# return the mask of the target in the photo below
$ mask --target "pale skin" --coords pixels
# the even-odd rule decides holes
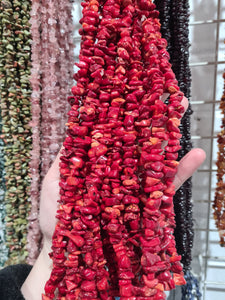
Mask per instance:
[[[53,233],[56,221],[55,216],[57,208],[57,201],[59,198],[59,168],[60,152],[44,179],[41,192],[40,215],[40,224],[43,235],[43,246],[42,250],[29,275],[23,285],[21,289],[23,295],[26,300],[41,300],[41,294],[44,293],[44,287],[46,282],[50,276],[52,266],[52,262],[48,255],[51,250],[51,237]],[[205,159],[205,152],[201,149],[197,148],[192,150],[180,161],[174,183],[176,190],[198,169]],[[184,96],[182,103],[186,110],[189,102],[187,100]]]

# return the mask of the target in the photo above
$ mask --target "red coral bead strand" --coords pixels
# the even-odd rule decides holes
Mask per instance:
[[[160,50],[160,57],[161,61],[160,68],[164,75],[165,79],[165,92],[170,92],[169,103],[167,109],[167,115],[168,119],[166,125],[168,136],[168,144],[165,148],[165,159],[164,161],[165,165],[163,170],[164,172],[164,181],[168,188],[164,191],[164,195],[172,199],[175,193],[172,183],[174,180],[178,163],[176,160],[178,157],[178,151],[181,149],[179,140],[181,136],[179,128],[180,121],[184,108],[181,104],[183,97],[183,93],[179,89],[177,85],[177,81],[174,74],[171,69],[171,66],[169,62],[169,56],[165,48]],[[169,209],[161,207],[161,211],[166,215],[168,224],[169,231],[167,237],[167,238],[170,243],[166,250],[167,254],[171,255],[170,262],[171,260],[171,270],[173,274],[174,283],[179,285],[185,283],[183,276],[182,268],[180,262],[180,258],[177,254],[173,232],[175,226],[173,205],[171,199],[171,208]],[[168,58],[167,63],[165,60],[166,56]]]
[[[142,133],[150,128],[145,125],[140,133],[139,144],[141,150],[140,159],[140,164],[142,176],[142,180],[143,192],[141,196],[144,205],[143,212],[143,234],[139,236],[142,247],[141,267],[142,265],[142,293],[155,299],[165,299],[163,292],[165,279],[159,275],[169,270],[169,264],[164,258],[163,240],[165,233],[166,224],[164,215],[160,211],[161,204],[163,193],[166,187],[163,182],[164,175],[163,173],[164,161],[164,156],[162,144],[167,139],[167,135],[164,126],[167,119],[165,115],[167,109],[165,104],[159,99],[162,97],[164,80],[163,75],[159,68],[160,61],[158,57],[158,41],[160,37],[156,32],[157,24],[154,24],[154,19],[149,16],[154,13],[153,9],[142,24],[143,28],[143,33],[142,46],[144,59],[147,70],[147,76],[146,81],[149,87],[146,93],[141,102],[140,108],[145,114],[146,119],[150,121],[151,128],[149,133],[150,137],[146,138]],[[170,273],[166,273],[169,281],[171,277]]]
[[[155,230],[155,235],[159,237],[146,239],[147,235],[142,238],[142,249],[143,253],[142,260],[142,265],[145,266],[144,271],[143,279],[148,286],[154,282],[157,293],[154,297],[160,297],[161,290],[174,288],[174,284],[170,272],[170,263],[165,246],[167,242],[171,247],[175,244],[169,241],[169,237],[173,231],[169,229],[171,225],[167,220],[168,212],[160,209],[167,185],[171,184],[170,180],[166,179],[165,173],[167,173],[163,162],[164,158],[162,151],[162,141],[168,139],[166,131],[164,127],[167,121],[166,108],[160,99],[160,97],[165,90],[164,83],[166,78],[163,75],[168,64],[167,60],[161,54],[164,50],[166,44],[159,33],[159,25],[156,19],[148,18],[143,24],[143,28],[145,32],[145,37],[143,40],[143,49],[149,48],[149,57],[145,57],[145,61],[149,64],[148,71],[151,76],[151,95],[148,100],[152,101],[151,110],[153,110],[151,131],[152,131],[151,145],[145,143],[145,151],[141,153],[141,162],[144,162],[146,167],[151,166],[148,172],[152,177],[144,176],[145,180],[142,181],[145,192],[150,192],[150,198],[146,199],[143,195],[145,206],[143,215],[144,219],[143,223],[147,230],[151,225]],[[147,264],[150,246],[155,244],[153,248],[158,255],[151,257],[155,268]],[[168,203],[172,210],[172,197]],[[157,268],[160,273],[156,276],[152,273],[156,272]],[[152,69],[154,66],[161,69],[157,71]],[[156,39],[154,43],[153,34],[154,30]],[[150,38],[149,29],[153,30]],[[173,213],[169,214],[173,221]],[[155,226],[157,218],[159,226]],[[163,251],[160,255],[160,245]],[[144,98],[143,103],[148,102]],[[152,230],[145,232],[150,234]],[[152,15],[156,13],[152,12]]]
[[[140,18],[141,18],[137,12],[137,4],[134,0],[133,5],[134,12],[132,17],[133,21],[131,33],[124,36],[118,46],[122,45],[129,54],[128,79],[126,87],[127,87],[126,102],[125,106],[126,108],[124,123],[126,132],[130,134],[123,138],[124,145],[123,146],[124,151],[123,160],[124,164],[123,173],[121,180],[125,186],[125,190],[126,195],[123,200],[125,207],[125,212],[123,218],[123,222],[127,229],[129,237],[128,238],[126,244],[129,250],[127,254],[130,258],[132,269],[132,280],[130,285],[127,285],[127,281],[121,280],[120,294],[122,299],[126,299],[132,296],[135,297],[135,285],[137,285],[139,281],[139,277],[140,261],[139,262],[140,251],[139,242],[137,238],[140,230],[140,201],[139,197],[140,191],[140,180],[138,174],[138,156],[139,158],[137,139],[138,132],[135,123],[137,122],[139,115],[139,101],[145,92],[143,88],[143,64],[141,54],[141,42],[142,32]]]
[[[73,202],[74,192],[76,195],[76,188],[81,182],[80,176],[86,179],[86,172],[76,174],[76,168],[80,168],[85,160],[87,155],[87,148],[90,147],[91,139],[87,138],[82,139],[88,128],[84,126],[79,126],[78,113],[79,104],[77,100],[84,96],[82,77],[81,75],[76,86],[78,87],[71,89],[76,96],[73,100],[71,96],[70,102],[73,106],[69,114],[68,131],[71,136],[67,137],[64,143],[65,148],[60,166],[61,178],[60,187],[61,185],[61,208],[58,215],[59,221],[56,227],[53,237],[53,251],[52,255],[53,259],[53,268],[50,280],[47,283],[45,289],[46,294],[50,299],[54,299],[54,292],[57,285],[59,293],[58,297],[63,296],[69,291],[69,292],[76,287],[76,280],[74,280],[75,284],[71,284],[71,280],[63,280],[66,270],[72,263],[72,266],[76,265],[78,261],[78,254],[73,253],[76,248],[74,245],[74,234],[64,230],[68,228],[72,228],[71,223],[72,217],[71,213],[72,209],[70,202]],[[97,1],[89,5],[87,4],[83,10],[84,15],[87,10],[89,15],[91,10],[96,16]],[[67,255],[67,262],[65,262],[65,251],[72,252],[72,255]],[[82,237],[78,237],[78,243],[82,241]],[[87,46],[83,43],[82,51]],[[67,269],[67,277],[70,275]],[[63,238],[64,234],[68,237]],[[83,36],[82,40],[86,40]],[[73,138],[75,134],[77,137]],[[77,195],[78,199],[79,201],[79,195]],[[62,206],[64,211],[62,213]],[[70,241],[72,237],[73,242]],[[76,177],[77,174],[80,178]],[[73,157],[75,153],[76,157]]]
[[[90,169],[90,173],[87,173],[85,177],[85,185],[87,193],[83,192],[83,203],[79,203],[75,209],[81,213],[81,221],[87,228],[84,237],[84,244],[81,251],[84,258],[84,265],[80,267],[81,282],[79,296],[83,299],[94,299],[99,297],[106,300],[108,287],[108,273],[105,269],[105,262],[103,254],[102,243],[100,235],[100,221],[99,194],[101,183],[97,175],[92,171],[101,166],[101,162],[97,163],[96,158],[101,157],[104,153],[104,147],[98,146],[93,135],[93,130],[89,134],[91,138],[91,147],[88,152],[88,161],[86,164],[87,169]],[[91,97],[94,97],[96,93],[96,84],[91,73],[88,81],[85,81],[83,76],[82,81],[83,88],[87,87],[87,95],[79,111],[82,122],[83,128],[94,129],[95,124],[98,119],[98,112],[96,109],[96,101]],[[90,43],[90,39],[88,39],[81,45],[86,46],[81,49],[80,59],[85,59],[89,66],[88,70],[93,72],[93,62],[90,58],[94,56],[94,44]],[[93,23],[88,27],[86,22],[83,27],[84,31],[87,31],[90,36],[93,31]],[[93,2],[96,7],[97,2],[98,1]],[[91,12],[87,10],[89,16]],[[78,289],[74,292],[78,294]],[[84,74],[78,74],[82,76]],[[86,131],[85,135],[88,134]],[[93,16],[97,14],[92,14]]]
[[[165,78],[165,91],[170,93],[169,101],[167,108],[167,112],[168,120],[166,126],[168,134],[168,144],[165,148],[164,173],[164,180],[168,188],[164,192],[165,195],[171,199],[171,205],[172,203],[172,198],[175,193],[174,188],[172,184],[175,176],[178,163],[176,160],[178,157],[178,152],[181,148],[179,140],[181,136],[179,128],[181,116],[184,111],[184,107],[180,104],[183,98],[183,93],[179,89],[177,85],[177,81],[174,74],[171,69],[171,65],[163,59],[167,56],[167,51],[162,49],[160,52],[161,59],[163,62],[161,69],[164,74]],[[167,254],[172,255],[170,259],[171,263],[171,270],[173,274],[174,283],[178,285],[186,283],[184,282],[182,268],[180,262],[181,257],[177,255],[177,252],[175,244],[174,231],[175,224],[174,217],[174,212],[173,205],[172,204],[170,208],[161,207],[161,211],[167,216],[168,227],[168,231],[167,240],[171,242],[167,248]]]
[[[138,158],[138,152],[136,140],[137,132],[134,128],[135,122],[139,115],[138,110],[138,99],[144,92],[142,86],[141,78],[143,67],[141,60],[141,52],[139,48],[140,44],[140,36],[139,27],[136,10],[136,4],[134,0],[132,4],[130,1],[124,10],[125,15],[122,21],[122,25],[127,23],[127,27],[122,28],[120,35],[120,39],[118,42],[119,67],[126,69],[125,74],[127,79],[125,93],[125,108],[123,125],[124,133],[121,140],[123,152],[123,160],[120,179],[121,183],[120,189],[120,193],[124,194],[123,200],[124,210],[122,216],[122,220],[124,228],[120,243],[115,251],[119,262],[118,265],[119,270],[118,274],[121,299],[135,297],[134,288],[135,276],[138,270],[138,257],[136,251],[139,246],[135,238],[140,226],[140,216],[139,201],[138,197],[139,193],[139,179],[137,174]],[[118,249],[123,241],[123,247],[119,252]],[[131,19],[134,22],[131,24]]]
[[[123,146],[123,137],[128,142],[130,137],[122,125],[125,99],[122,98],[125,92],[126,72],[129,56],[126,50],[122,46],[122,42],[119,38],[117,52],[117,63],[115,67],[112,66],[113,60],[108,59],[110,54],[109,51],[106,60],[107,70],[111,70],[111,77],[109,83],[113,82],[110,95],[111,101],[110,106],[107,112],[106,119],[109,122],[105,126],[104,132],[109,134],[112,140],[112,144],[107,154],[107,163],[108,167],[104,182],[104,188],[107,189],[107,193],[104,193],[103,202],[102,224],[105,231],[105,235],[104,239],[105,247],[109,249],[117,263],[117,271],[111,258],[109,257],[108,262],[111,275],[114,295],[118,292],[118,282],[125,284],[124,275],[132,274],[131,264],[128,254],[129,250],[126,245],[127,230],[123,223],[124,205],[121,201],[127,186],[122,187],[120,180],[128,182],[125,178],[119,175],[122,171],[121,162],[122,164],[122,155],[124,151]],[[118,29],[124,32],[126,31],[126,26],[130,26],[132,22],[130,8],[125,7],[121,14],[120,19],[116,20],[116,14],[112,8],[112,0],[109,7],[103,9],[103,17],[100,28],[101,35],[107,36],[107,34],[119,36]],[[109,32],[108,28],[104,28],[105,23],[109,26],[111,20],[111,29],[115,27],[115,33]],[[131,285],[131,280],[127,279],[125,285]],[[116,1],[113,7],[119,7]],[[109,131],[106,127],[111,128]],[[102,48],[103,52],[106,49]]]
[[[105,16],[104,15],[99,26],[99,31],[97,35],[98,42],[94,46],[94,51],[96,55],[90,60],[90,64],[89,69],[91,73],[91,77],[95,80],[87,86],[91,88],[92,94],[89,94],[89,112],[93,112],[97,108],[99,112],[99,124],[93,126],[93,130],[91,133],[92,137],[92,144],[88,154],[90,160],[90,164],[88,163],[89,166],[93,168],[89,178],[93,180],[101,180],[101,170],[104,169],[104,157],[106,154],[108,149],[104,142],[107,139],[101,138],[103,134],[97,131],[103,129],[103,133],[105,133],[105,136],[109,136],[113,122],[109,119],[115,119],[115,126],[117,126],[116,113],[115,105],[116,101],[114,101],[114,106],[108,108],[108,115],[106,115],[108,103],[111,97],[115,97],[120,92],[113,90],[113,96],[107,97],[104,91],[108,91],[113,87],[110,81],[110,78],[101,78],[102,74],[108,75],[113,73],[113,67],[111,66],[113,59],[110,59],[110,56],[113,56],[117,53],[114,51],[115,47],[112,43],[112,37],[108,46],[106,42],[106,38],[108,35],[108,28],[105,26],[109,20],[109,12],[107,12],[107,9],[112,7],[108,0],[108,4],[106,1],[104,8]],[[95,106],[97,99],[92,100],[92,97],[98,98],[102,101],[99,104],[98,108],[93,107],[93,102]],[[105,62],[99,55],[99,51],[102,51],[103,55],[105,50],[108,53],[104,56]],[[110,31],[110,35],[114,36],[116,34],[112,33],[112,27]],[[100,87],[102,89],[99,96],[99,91]],[[113,11],[113,15],[115,16],[115,11]],[[107,123],[111,121],[111,125]],[[112,6],[116,8],[116,5]],[[108,68],[105,71],[104,68]],[[118,88],[121,90],[121,87]],[[105,188],[103,185],[103,189]]]
[[[166,46],[158,32],[159,28],[158,20],[143,22],[144,31],[150,31],[151,40],[156,29],[156,42],[146,46],[147,33],[142,42],[149,57],[145,55],[147,79],[143,81],[147,94],[142,88],[143,66],[131,59],[134,54],[138,57],[138,48],[133,46],[134,53],[129,53],[125,47],[115,47],[112,42],[117,40],[117,36],[120,13],[120,4],[108,0],[104,5],[102,22],[99,27],[96,46],[92,41],[95,29],[94,24],[85,24],[81,32],[84,37],[86,32],[89,38],[83,40],[78,74],[74,77],[79,82],[73,90],[75,97],[70,99],[72,106],[69,116],[69,135],[64,144],[66,149],[61,160],[61,199],[64,199],[59,210],[59,220],[53,240],[53,258],[54,266],[51,281],[47,288],[50,295],[54,293],[55,285],[58,285],[59,294],[58,299],[66,295],[67,299],[94,299],[100,296],[101,299],[111,299],[108,283],[108,274],[104,267],[105,263],[100,238],[99,213],[100,195],[102,199],[102,225],[109,236],[104,242],[110,242],[114,250],[114,254],[118,267],[118,274],[113,274],[119,281],[121,299],[165,299],[162,290],[174,287],[170,272],[171,258],[174,265],[172,271],[179,272],[179,258],[176,254],[174,239],[170,239],[174,224],[170,198],[168,208],[159,209],[164,196],[171,195],[171,190],[166,186],[171,184],[171,176],[165,176],[172,162],[163,163],[162,142],[168,138],[164,127],[165,123],[174,138],[174,122],[167,121],[166,112],[168,107],[159,99],[165,89],[172,93],[176,90],[176,82],[166,80],[166,85],[163,75],[168,70],[168,62],[162,57],[167,54],[161,50]],[[137,234],[143,251],[141,259],[142,271],[138,273],[142,280],[134,287],[132,279],[137,275],[136,264],[131,260],[137,257],[132,244],[136,241],[132,234],[139,230],[140,212],[134,202],[139,189],[139,184],[136,169],[138,152],[135,143],[137,132],[141,132],[139,136],[139,147],[141,154],[140,165],[143,161],[148,173],[140,167],[144,193],[140,197],[144,205],[151,205],[144,207],[142,222],[145,232]],[[136,10],[139,18],[142,12],[146,17],[157,17],[153,3],[142,0]],[[140,77],[135,78],[133,68],[127,75],[128,63],[139,71]],[[166,158],[171,161],[175,151],[169,147],[166,151]],[[136,46],[139,42],[141,31],[137,22]],[[123,37],[131,32],[129,28],[124,28]],[[153,66],[157,68],[156,77],[152,78]],[[130,235],[127,230],[128,226],[135,231]],[[118,53],[116,68],[112,66]],[[178,146],[170,141],[167,147]],[[123,117],[125,105],[128,113]],[[147,199],[146,194],[150,193],[151,201]],[[141,101],[138,111],[137,100]],[[115,19],[109,21],[109,14]],[[102,185],[104,170],[106,176]],[[113,232],[113,227],[117,228],[118,232]],[[82,105],[77,112],[80,100]],[[96,1],[92,1],[92,5],[96,6]],[[111,42],[107,43],[111,33]],[[156,182],[152,177],[161,180]],[[147,86],[151,84],[149,92]],[[105,59],[100,58],[101,53]],[[172,106],[177,106],[173,101]],[[136,128],[132,127],[134,122]]]

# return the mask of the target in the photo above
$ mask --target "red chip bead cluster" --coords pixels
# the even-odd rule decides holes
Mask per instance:
[[[111,300],[118,296],[122,300],[166,299],[164,291],[172,290],[177,285],[185,284],[183,273],[173,234],[175,225],[173,203],[174,188],[173,182],[177,167],[180,134],[179,127],[181,116],[185,109],[181,104],[184,95],[180,91],[169,61],[169,56],[166,50],[167,42],[161,36],[158,12],[151,0],[88,0],[82,3],[83,7],[80,32],[81,36],[81,47],[78,66],[80,70],[73,76],[77,83],[72,89],[73,96],[69,98],[71,109],[68,114],[68,127],[60,164],[60,200],[57,215],[58,221],[53,235],[51,256],[53,263],[52,274],[45,287],[45,294],[41,299],[82,300],[96,299]],[[165,94],[169,98],[164,102]]]

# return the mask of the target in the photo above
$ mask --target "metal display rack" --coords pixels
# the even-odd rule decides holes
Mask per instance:
[[[219,109],[219,105],[223,90],[223,79],[222,75],[225,68],[225,47],[224,43],[225,35],[225,2],[220,0],[216,1],[202,1],[190,0],[191,11],[190,22],[190,39],[191,43],[190,54],[190,62],[192,74],[192,95],[191,102],[194,113],[192,117],[192,137],[194,146],[203,148],[206,152],[207,158],[205,162],[193,177],[193,192],[194,214],[195,238],[193,252],[193,271],[199,276],[201,285],[202,299],[207,300],[215,299],[220,300],[225,299],[225,249],[220,247],[219,242],[219,237],[213,217],[212,204],[214,200],[216,181],[217,140],[217,135],[220,131],[221,119],[221,113]]]

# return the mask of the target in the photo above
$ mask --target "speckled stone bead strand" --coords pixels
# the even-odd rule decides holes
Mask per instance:
[[[5,176],[6,188],[5,199],[6,215],[5,219],[6,225],[6,243],[9,248],[9,258],[8,263],[13,264],[24,261],[27,255],[26,245],[27,227],[27,217],[30,209],[29,198],[29,187],[30,183],[29,164],[31,145],[31,132],[29,124],[31,116],[30,105],[30,96],[31,92],[29,80],[30,72],[30,43],[31,43],[29,19],[30,7],[30,1],[26,1],[20,2],[16,1],[1,1],[1,13],[3,37],[2,41],[1,66],[1,100],[2,130],[2,137],[4,142],[5,170]]]
[[[182,287],[182,296],[181,300],[190,300],[201,299],[202,295],[200,292],[200,285],[198,280],[193,275],[191,271],[187,270],[185,273],[185,277],[187,284],[183,286]]]
[[[4,155],[4,142],[2,134],[2,123],[1,112],[0,115],[0,232],[0,267],[3,267],[5,263],[8,258],[8,250],[6,246],[5,227],[5,204],[4,200],[6,188],[5,185],[5,175],[4,162],[5,164]],[[2,70],[4,64],[2,62],[3,55],[4,51],[3,38],[3,32],[2,27],[3,29],[2,17],[0,20],[0,69]],[[3,76],[4,78],[4,74],[0,74],[0,83]]]
[[[2,130],[2,126],[1,117],[0,115],[0,267],[3,267],[8,258],[8,249],[6,246],[5,226],[5,221],[4,223],[6,211],[5,210],[5,204],[4,200],[6,188],[5,185],[5,179],[4,160],[4,142],[1,137]],[[0,43],[0,47],[1,49],[1,44]],[[1,50],[0,49],[0,52],[1,54]]]

